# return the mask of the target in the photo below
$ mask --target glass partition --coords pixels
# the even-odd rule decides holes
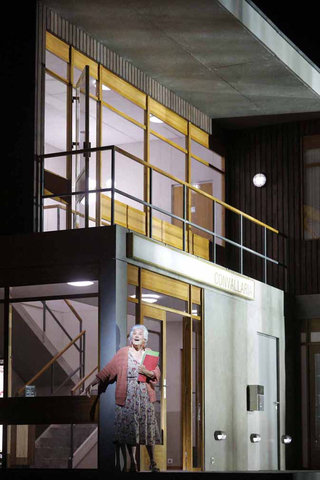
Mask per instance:
[[[40,397],[56,395],[63,396],[78,395],[82,393],[85,387],[94,378],[92,372],[98,367],[98,298],[97,294],[98,282],[81,281],[59,284],[13,287],[11,290],[9,347],[11,351],[11,360],[9,366],[9,396],[15,397],[34,396]]]

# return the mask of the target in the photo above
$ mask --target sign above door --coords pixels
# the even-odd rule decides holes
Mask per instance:
[[[184,252],[179,251],[169,246],[161,244],[151,239],[131,233],[127,233],[127,253],[128,257],[157,267],[202,283],[249,300],[254,300],[255,296],[255,284],[253,279],[236,273],[207,261]]]

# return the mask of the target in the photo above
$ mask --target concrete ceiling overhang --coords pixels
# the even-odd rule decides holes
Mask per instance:
[[[66,19],[94,36],[109,48],[214,119],[227,119],[243,117],[301,114],[320,111],[320,71],[290,43],[249,1],[239,0],[165,0],[159,2],[145,0],[42,0],[46,5]]]

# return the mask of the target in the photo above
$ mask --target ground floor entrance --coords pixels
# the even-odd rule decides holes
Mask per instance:
[[[144,324],[149,332],[148,347],[159,352],[159,365],[161,372],[161,379],[156,388],[157,398],[155,405],[161,440],[161,445],[155,446],[155,458],[161,470],[201,470],[203,452],[202,415],[202,328],[201,289],[153,272],[128,265],[128,304],[127,333],[136,324]],[[148,470],[149,458],[145,447],[140,447],[140,470]]]

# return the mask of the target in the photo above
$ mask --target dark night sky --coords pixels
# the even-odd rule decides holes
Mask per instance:
[[[320,68],[320,60],[319,19],[316,10],[317,1],[306,0],[303,2],[290,2],[282,0],[253,0],[253,2],[291,41],[311,60]]]

